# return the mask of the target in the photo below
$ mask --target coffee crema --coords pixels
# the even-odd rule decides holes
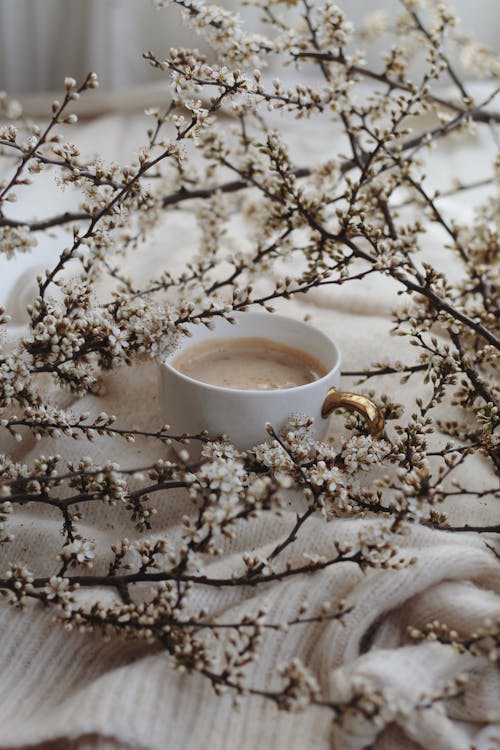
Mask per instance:
[[[182,352],[171,362],[172,366],[180,372],[196,380],[209,384],[227,388],[245,390],[272,390],[293,388],[315,381],[327,374],[327,370],[322,363],[306,352],[269,339],[257,337],[243,337],[230,339],[209,339],[193,345]]]

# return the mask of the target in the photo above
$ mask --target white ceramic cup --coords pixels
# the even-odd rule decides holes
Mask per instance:
[[[159,363],[160,379],[160,401],[164,423],[169,425],[171,435],[198,434],[205,430],[213,437],[225,434],[242,450],[247,450],[267,439],[266,423],[270,423],[276,431],[280,430],[293,413],[306,414],[314,419],[312,430],[316,440],[324,439],[328,425],[327,416],[338,406],[357,411],[363,415],[372,434],[379,437],[383,431],[383,417],[377,406],[366,397],[337,390],[340,379],[341,354],[335,342],[315,327],[275,313],[246,312],[233,314],[236,321],[233,325],[223,318],[217,318],[211,330],[199,324],[189,326],[191,336],[183,338],[179,347]],[[209,339],[233,339],[243,337],[262,337],[308,353],[321,362],[328,371],[324,376],[312,382],[291,388],[270,390],[235,389],[205,383],[194,379],[176,369],[171,363],[187,348]]]

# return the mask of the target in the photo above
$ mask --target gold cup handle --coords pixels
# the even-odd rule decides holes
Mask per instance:
[[[322,418],[327,418],[335,409],[342,408],[359,413],[365,419],[370,433],[374,438],[381,438],[384,432],[385,421],[381,410],[372,400],[364,396],[331,388],[328,392],[322,407],[321,414]]]

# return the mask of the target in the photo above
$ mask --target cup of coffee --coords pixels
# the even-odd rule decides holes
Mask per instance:
[[[328,424],[327,418],[334,409],[341,407],[356,411],[363,416],[372,435],[380,438],[384,429],[384,420],[381,411],[371,400],[363,396],[338,390],[340,378],[341,355],[336,343],[317,328],[275,313],[247,312],[234,314],[235,324],[221,318],[216,319],[211,330],[199,324],[189,326],[190,336],[184,337],[177,349],[159,362],[160,382],[160,401],[164,422],[169,425],[172,434],[198,434],[205,430],[213,437],[225,434],[241,449],[246,450],[267,439],[266,422],[278,431],[285,425],[290,415],[297,413],[305,414],[313,418],[313,434],[318,441],[325,436]]]

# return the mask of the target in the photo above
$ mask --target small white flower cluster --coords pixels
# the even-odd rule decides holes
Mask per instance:
[[[219,459],[240,461],[243,459],[243,455],[230,441],[210,440],[202,444],[201,455],[207,459]]]
[[[351,473],[361,470],[367,471],[374,466],[380,464],[390,451],[390,446],[385,440],[377,440],[370,436],[361,435],[351,437],[343,447],[341,455],[346,469]]]
[[[263,575],[270,575],[273,571],[273,567],[271,561],[263,555],[248,552],[244,552],[241,559],[248,573],[255,573],[257,572]]]
[[[325,461],[320,460],[308,472],[308,477],[311,483],[315,486],[333,492],[340,487],[343,488],[344,480],[341,471],[336,467],[327,467]]]
[[[402,514],[406,520],[415,521],[421,521],[429,516],[430,509],[433,503],[440,501],[440,487],[429,487],[429,471],[423,463],[409,471],[403,468],[399,468],[395,471],[399,480],[398,490],[393,499],[393,507]]]
[[[44,434],[48,434],[56,438],[63,434],[72,437],[78,437],[78,430],[74,429],[74,420],[68,412],[51,406],[47,404],[33,406],[26,406],[24,412],[24,418],[29,422],[32,429],[36,436],[39,437]]]
[[[195,473],[196,481],[190,488],[190,494],[196,498],[200,494],[209,501],[210,505],[203,513],[203,521],[209,525],[218,525],[221,521],[231,519],[242,506],[242,498],[246,473],[242,461],[232,457],[219,456],[203,463]]]
[[[3,405],[7,406],[16,401],[20,403],[30,403],[32,395],[31,384],[32,379],[31,374],[31,358],[26,352],[21,350],[5,356],[0,360],[0,401]]]
[[[297,413],[291,415],[288,419],[286,426],[280,431],[280,436],[298,463],[313,456],[315,449],[315,441],[311,429],[313,420],[306,415]]]
[[[307,477],[312,486],[321,491],[316,500],[323,504],[325,508],[327,517],[331,514],[348,509],[348,491],[345,474],[336,466],[328,466],[324,460],[318,460],[314,466],[307,470]]]
[[[16,253],[25,252],[30,252],[38,243],[36,237],[27,226],[8,226],[0,227],[0,252],[5,254],[7,258],[12,258]]]
[[[345,47],[349,41],[353,31],[353,25],[346,18],[342,10],[330,0],[326,0],[318,5],[316,13],[317,37],[318,43],[321,47],[332,48],[336,49]]]
[[[70,579],[58,576],[51,576],[44,590],[44,593],[47,600],[56,600],[69,606],[72,600],[71,593],[75,589],[75,584],[71,584]]]
[[[387,274],[395,271],[400,274],[408,265],[408,258],[416,249],[416,237],[409,237],[407,238],[398,238],[393,240],[389,238],[385,239],[378,244],[377,251],[377,258],[373,267]]]
[[[92,459],[84,457],[78,462],[78,470],[83,473],[76,473],[74,477],[69,482],[72,487],[78,490],[80,494],[92,497],[99,497],[102,501],[111,505],[116,505],[118,502],[127,500],[128,486],[126,476],[120,472],[120,466],[115,463],[109,463],[101,466],[93,463]]]
[[[106,370],[129,360],[131,350],[138,356],[155,357],[168,348],[175,325],[175,312],[163,306],[148,303],[143,299],[131,299],[117,305],[115,309],[93,306],[91,289],[87,283],[81,282],[65,288],[64,301],[60,307],[38,298],[29,309],[32,320],[32,339],[25,339],[22,343],[31,354],[36,368],[46,368],[50,366],[76,391],[92,388],[96,382],[96,364]],[[1,365],[5,371],[9,360],[18,371],[11,375],[16,384],[22,382],[19,376],[19,361],[11,358]]]
[[[304,710],[320,696],[320,690],[318,682],[312,673],[303,664],[298,658],[294,658],[288,663],[282,666],[279,670],[280,675],[283,680],[283,692],[278,707],[282,710],[296,712]]]
[[[351,679],[350,690],[353,694],[351,699],[336,717],[336,724],[339,728],[341,734],[351,742],[372,742],[385,726],[396,717],[400,710],[400,701],[391,702],[384,693],[363,676],[357,675]]]
[[[301,414],[293,414],[288,419],[279,436],[282,444],[274,437],[275,433],[271,425],[267,426],[271,439],[254,447],[253,452],[257,461],[281,475],[282,479],[293,472],[295,463],[300,463],[313,456],[316,445],[310,429],[312,424],[311,418]]]
[[[151,540],[147,539],[138,541],[133,545],[129,545],[128,540],[122,540],[120,550],[121,560],[126,555],[129,550],[136,553],[139,557],[141,571],[153,569],[158,569],[161,565],[157,558],[166,554],[167,548],[166,540],[160,538],[156,540]]]
[[[500,660],[500,616],[485,619],[480,627],[476,627],[473,631],[461,632],[436,619],[419,628],[412,626],[408,627],[408,635],[412,638],[418,640],[426,639],[430,641],[436,641],[440,643],[452,645],[459,654],[469,653],[476,656],[486,655],[489,660],[495,663]]]
[[[33,592],[33,585],[34,577],[32,572],[24,565],[17,563],[11,563],[5,575],[5,579],[9,582],[8,597],[11,602],[17,606],[23,607],[25,602],[25,598]]]
[[[259,61],[258,54],[263,51],[270,52],[274,47],[270,40],[259,34],[249,34],[244,31],[242,19],[239,14],[233,13],[216,4],[208,4],[200,0],[157,0],[157,4],[164,5],[168,2],[179,6],[186,11],[185,16],[187,22],[211,44],[220,60],[232,65],[254,65]]]
[[[414,558],[410,559],[399,556],[399,551],[394,545],[394,536],[389,527],[384,525],[372,525],[366,527],[359,535],[359,548],[363,558],[364,563],[371,567],[380,568],[388,568],[395,569],[407,567],[414,563]]]
[[[263,503],[272,500],[276,505],[280,504],[279,498],[273,494],[273,481],[272,477],[268,476],[251,475],[248,480],[245,496],[246,503],[256,507],[261,507]],[[288,483],[288,474],[285,479],[278,476],[276,478],[280,486],[290,486]]]
[[[95,556],[95,545],[93,541],[77,536],[73,541],[64,545],[59,555],[61,560],[72,565],[82,564],[86,567],[92,567]]]
[[[279,443],[274,440],[269,440],[264,443],[257,445],[253,450],[257,461],[267,467],[274,470],[280,470],[284,472],[293,470],[293,462],[290,457]]]

